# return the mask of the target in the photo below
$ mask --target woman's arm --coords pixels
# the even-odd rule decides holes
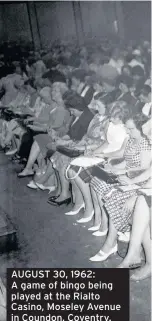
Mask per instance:
[[[46,133],[48,132],[47,129],[47,125],[42,125],[42,126],[39,124],[35,124],[37,125],[34,124],[32,125],[31,125],[26,126],[36,132],[40,132],[38,131]]]
[[[151,165],[151,151],[143,151],[142,153],[141,151],[140,158],[140,166],[132,168],[131,167],[128,171],[128,173],[130,173],[143,170],[147,170]]]
[[[150,168],[146,170],[136,177],[132,179],[131,180],[132,184],[137,184],[141,182],[143,182],[147,180],[151,177],[151,170],[152,168]]]
[[[104,150],[103,153],[104,157],[113,159],[122,158],[123,158],[124,154],[124,153],[128,139],[128,136],[124,141],[120,149],[116,151],[107,153],[104,153]]]
[[[108,147],[109,144],[106,142],[94,150],[94,154],[100,155],[98,154],[103,154],[104,149]]]
[[[139,171],[141,172],[135,177],[133,178],[130,178],[127,176],[120,177],[120,183],[122,183],[124,185],[129,184],[127,185],[136,184],[143,182],[147,180],[151,177],[151,172],[152,166],[150,156],[151,156],[149,151],[146,152],[144,151],[142,154],[141,162],[141,166],[137,168],[137,167],[131,170],[129,168],[128,174],[133,172],[134,171],[136,172]],[[145,152],[147,154],[148,157],[146,158]]]

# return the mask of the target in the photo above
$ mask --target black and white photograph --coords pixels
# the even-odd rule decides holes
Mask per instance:
[[[130,321],[149,321],[151,317],[151,239],[152,235],[151,214],[151,197],[152,193],[151,178],[151,116],[152,109],[151,90],[151,1],[72,1],[0,1],[0,8],[0,321],[61,321],[57,319],[37,319],[32,317],[25,319],[6,318],[6,309],[7,269],[100,269],[101,277],[103,269],[109,269],[112,275],[116,269],[127,269],[129,273],[130,295]],[[84,319],[82,321],[106,321],[106,319]],[[77,321],[82,319],[69,319],[63,321]]]

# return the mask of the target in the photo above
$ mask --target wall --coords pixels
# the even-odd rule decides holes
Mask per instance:
[[[2,6],[0,6],[0,40],[2,40],[4,35],[3,26],[4,28],[3,19]]]
[[[150,40],[151,14],[150,1],[85,1],[63,1],[35,2],[29,1],[27,2],[1,3],[0,4],[0,38],[15,40],[22,38],[26,40],[32,40],[32,35],[31,28],[33,32],[33,40],[37,46],[43,46],[48,45],[55,40],[58,39],[64,40],[73,38],[76,42],[77,39],[81,44],[83,42],[83,38],[91,38],[93,37],[98,39],[103,36],[107,36],[115,33],[114,28],[114,22],[117,18],[119,21],[119,28],[121,37],[127,40],[132,38],[137,39],[146,38],[146,35]],[[31,27],[30,25],[29,16],[30,14],[31,20]],[[29,10],[29,14],[28,13],[27,7]]]
[[[124,1],[123,4],[124,23],[125,27],[125,34],[127,39],[130,39],[139,41],[143,38],[151,40],[151,1]]]
[[[107,2],[97,1],[99,2],[87,1],[81,1],[80,4],[82,19],[83,23],[84,35],[87,37],[92,37],[96,36],[96,38],[98,38],[109,34],[110,33],[114,33],[113,22],[114,22],[116,18],[115,13],[114,3],[109,1]]]
[[[74,18],[73,5],[71,1],[67,1],[63,2],[59,1],[51,2],[37,2],[35,3],[37,14],[39,25],[42,43],[43,45],[49,44],[57,39],[65,39],[65,40],[73,37],[76,38],[76,31],[75,22]]]
[[[27,8],[26,3],[22,2],[24,3],[10,3],[0,4],[0,11],[3,12],[2,22],[3,26],[3,37],[7,40],[13,40],[13,41],[21,38],[27,40],[31,40],[31,33],[30,31],[29,20],[27,12]]]

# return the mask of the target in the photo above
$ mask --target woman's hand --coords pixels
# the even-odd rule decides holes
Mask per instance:
[[[64,140],[60,139],[58,140],[57,141],[57,145],[60,146],[58,145],[65,146],[66,146],[70,143],[70,139],[69,141],[67,140],[66,140],[62,139]]]
[[[104,165],[104,169],[107,171],[111,171],[112,169],[112,168],[111,164],[107,163]]]
[[[33,125],[28,125],[27,127],[31,129],[36,132],[44,132],[45,134],[46,130],[46,129],[42,127],[40,127]]]
[[[61,138],[64,140],[70,140],[70,137],[67,135],[65,135]]]
[[[76,150],[85,151],[85,146],[79,146],[75,145],[75,148]]]
[[[118,179],[118,180],[121,184],[122,185],[129,185],[133,184],[132,180],[125,175],[120,175]]]
[[[92,150],[85,150],[84,152],[84,156],[93,157],[94,157],[94,154]]]
[[[106,158],[105,157],[103,153],[98,153],[94,151],[93,153],[94,157],[102,158]]]

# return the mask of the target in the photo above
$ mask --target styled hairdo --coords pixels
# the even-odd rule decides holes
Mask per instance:
[[[131,110],[128,110],[128,114],[126,114],[124,118],[124,122],[125,124],[128,120],[132,120],[134,123],[137,129],[142,133],[142,126],[147,122],[149,118],[143,114],[141,113],[142,114],[136,113],[132,113]]]
[[[111,111],[111,116],[114,118],[118,117],[116,118],[118,118],[124,123],[126,118],[127,118],[128,111],[125,107],[125,102],[123,107],[122,105],[116,103],[113,107]]]

